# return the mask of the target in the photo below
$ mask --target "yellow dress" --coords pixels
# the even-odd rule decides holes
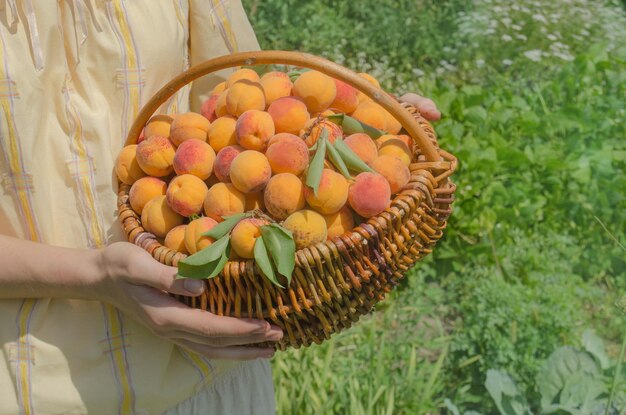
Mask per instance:
[[[193,63],[232,52],[259,48],[239,0],[7,0],[0,3],[0,233],[59,246],[96,248],[125,238],[116,219],[116,198],[112,167],[129,128],[141,107],[162,85]],[[148,330],[113,307],[94,301],[42,299],[0,301],[0,414],[125,414],[190,413],[261,414],[274,412],[273,389],[268,361],[259,360],[246,363],[213,361],[185,351],[151,334]],[[181,112],[197,109],[211,86],[228,75],[221,72],[184,89],[163,106],[162,112]]]

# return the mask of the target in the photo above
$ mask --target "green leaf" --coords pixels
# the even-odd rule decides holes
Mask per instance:
[[[526,401],[514,382],[507,373],[497,370],[491,369],[487,371],[487,377],[485,382],[485,386],[495,403],[500,413],[504,415],[533,415]]]
[[[317,195],[318,190],[321,177],[324,166],[324,160],[326,155],[326,151],[328,132],[325,128],[323,130],[320,137],[317,142],[318,147],[312,161],[311,162],[307,171],[306,185],[314,190],[314,194]]]
[[[601,372],[599,365],[589,353],[577,350],[569,346],[564,346],[553,352],[545,362],[537,374],[536,379],[537,389],[542,393],[541,404],[542,408],[546,408],[555,402],[562,390],[565,386],[567,379],[577,372],[586,373],[593,377],[598,376]]]
[[[327,148],[330,161],[335,165],[341,174],[348,179],[353,179],[349,172],[346,164],[337,150],[330,141],[327,145]]]
[[[265,277],[269,279],[273,284],[278,286],[284,288],[278,281],[275,274],[274,267],[270,258],[263,236],[257,238],[255,243],[254,250],[254,256],[255,260]]]
[[[221,272],[230,254],[230,239],[227,234],[212,244],[198,252],[178,262],[178,271],[176,278],[184,278],[205,279],[212,278]]]
[[[295,264],[295,258],[296,246],[291,232],[277,224],[271,224],[260,227],[264,243],[276,267],[279,274],[284,276],[287,280],[287,285],[290,284]]]
[[[218,224],[208,231],[203,233],[202,236],[210,237],[216,239],[220,239],[225,235],[242,219],[250,215],[247,213],[241,213],[225,217],[224,221]]]
[[[334,114],[326,117],[327,119],[336,124],[342,127],[342,129],[345,135],[348,135],[356,133],[364,133],[375,139],[387,133],[384,131],[380,130],[361,122],[356,119],[345,114],[341,113],[342,114]]]
[[[582,343],[586,351],[596,358],[600,365],[602,369],[607,369],[610,364],[609,358],[606,353],[604,344],[601,338],[599,338],[592,330],[588,329],[583,333],[582,339]]]
[[[342,158],[349,169],[358,173],[365,172],[374,172],[374,170],[364,162],[360,158],[341,138],[337,138],[332,146],[336,149],[340,156]]]

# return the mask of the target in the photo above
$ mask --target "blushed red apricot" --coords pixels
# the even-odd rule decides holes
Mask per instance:
[[[176,212],[183,216],[188,217],[194,214],[198,214],[202,211],[203,203],[208,190],[205,182],[196,176],[189,174],[185,174],[180,176],[176,176],[169,184],[166,193],[168,205]]]
[[[142,170],[150,176],[159,177],[167,176],[173,172],[173,161],[175,153],[175,148],[168,138],[160,136],[151,136],[140,143],[137,147],[136,155],[137,161]]]
[[[224,148],[218,152],[214,165],[214,172],[216,177],[222,182],[227,183],[231,183],[230,174],[230,169],[232,162],[241,152],[245,151],[245,149],[238,145],[224,147]]]
[[[280,133],[275,135],[270,139],[268,148],[265,154],[269,162],[274,174],[283,173],[291,173],[299,177],[305,171],[309,164],[309,151],[305,142],[299,137],[295,135],[286,133]]]
[[[203,180],[208,179],[211,175],[216,156],[215,152],[209,144],[203,141],[193,139],[184,141],[176,150],[173,161],[174,172],[178,175],[191,174]]]
[[[348,198],[348,202],[354,211],[361,216],[367,218],[373,217],[386,209],[390,205],[391,192],[389,183],[381,174],[365,172],[360,174],[355,178],[355,182],[350,186]]]
[[[252,109],[245,112],[237,119],[235,129],[237,143],[248,150],[264,151],[267,147],[267,143],[274,134],[275,130],[274,122],[271,116],[267,112]]]

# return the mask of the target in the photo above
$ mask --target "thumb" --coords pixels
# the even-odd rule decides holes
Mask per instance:
[[[204,280],[185,278],[176,278],[178,268],[165,265],[151,258],[150,265],[136,280],[140,283],[146,285],[174,294],[190,296],[198,296],[205,290],[206,285]]]

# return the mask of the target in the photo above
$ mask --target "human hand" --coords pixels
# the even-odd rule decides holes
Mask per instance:
[[[420,114],[429,121],[436,121],[441,118],[441,114],[436,105],[431,99],[426,98],[414,93],[406,93],[400,97],[401,100],[406,102],[416,107]]]
[[[203,281],[191,279],[174,279],[178,269],[164,265],[153,259],[149,253],[133,244],[125,242],[117,242],[101,250],[101,267],[104,272],[98,283],[100,300],[112,304],[148,328],[157,335],[190,350],[213,359],[234,360],[243,360],[272,357],[275,349],[245,346],[243,345],[269,341],[276,341],[283,337],[282,330],[263,320],[246,319],[218,316],[206,311],[190,308],[166,294],[171,293],[189,296],[196,296],[202,293],[205,286]]]

